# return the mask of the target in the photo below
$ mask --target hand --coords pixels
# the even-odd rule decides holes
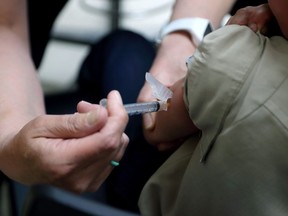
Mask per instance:
[[[235,15],[231,17],[227,23],[227,25],[235,24],[248,26],[249,28],[255,32],[259,31],[263,34],[266,35],[268,32],[268,25],[271,20],[272,20],[273,16],[273,15],[268,5],[269,4],[263,4],[255,7],[251,6],[249,6],[238,10]]]
[[[76,192],[95,191],[107,177],[113,168],[110,164],[111,160],[119,161],[122,157],[129,140],[123,132],[128,121],[128,117],[122,103],[121,98],[118,92],[113,91],[108,95],[107,110],[99,105],[94,105],[84,102],[80,102],[77,108],[79,112],[72,115],[44,115],[36,118],[24,126],[22,130],[8,143],[4,147],[1,152],[1,166],[1,170],[10,177],[25,184],[37,184],[41,183],[50,184],[69,190]]]
[[[195,47],[192,42],[190,38],[186,33],[182,32],[178,32],[176,33],[172,33],[166,36],[163,41],[159,49],[155,60],[151,68],[150,73],[158,80],[166,86],[170,87],[178,80],[182,78],[186,75],[187,71],[186,63],[186,59],[194,53]],[[138,99],[139,102],[145,102],[155,100],[152,96],[151,88],[148,83],[145,83],[140,92]],[[154,127],[155,121],[155,113],[144,114],[143,117],[144,130],[150,129]]]

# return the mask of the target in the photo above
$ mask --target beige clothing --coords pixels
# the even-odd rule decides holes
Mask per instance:
[[[247,27],[232,25],[218,30],[208,35],[195,53],[193,62],[188,65],[188,73],[185,86],[186,90],[185,99],[191,118],[202,131],[202,138],[192,137],[183,144],[159,169],[151,178],[143,189],[139,202],[142,215],[153,216],[189,216],[259,216],[288,216],[288,210],[288,68],[288,42],[281,37],[274,37],[269,39],[253,32]]]

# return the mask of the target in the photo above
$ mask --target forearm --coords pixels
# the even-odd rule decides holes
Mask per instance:
[[[18,40],[17,36],[16,36],[2,28],[0,28],[0,99],[1,103],[0,114],[1,121],[0,122],[0,128],[1,132],[0,137],[0,145],[2,144],[2,140],[10,133],[14,131],[18,131],[23,125],[36,116],[44,113],[43,97],[41,88],[34,67],[30,58],[29,51],[24,43]]]
[[[25,1],[16,0],[0,1],[0,83],[0,99],[1,103],[0,114],[1,121],[0,122],[0,147],[4,147],[11,137],[15,135],[26,123],[36,116],[44,113],[44,105],[41,87],[32,61],[30,55],[27,28]]]
[[[184,31],[177,31],[169,34],[164,37],[158,50],[156,58],[150,72],[159,80],[163,82],[165,85],[169,86],[173,85],[175,81],[185,76],[186,74],[186,70],[185,59],[193,54],[197,45],[193,43],[193,39],[189,33]],[[199,17],[208,19],[214,27],[218,27],[224,15],[227,14],[235,1],[236,0],[220,0],[210,1],[206,0],[202,1],[196,0],[177,0],[175,3],[174,9],[171,17],[171,21],[177,19],[191,17]],[[165,71],[162,69],[165,68]]]
[[[1,0],[0,3],[0,91],[0,99],[2,105],[0,109],[0,118],[1,116],[0,126],[1,132],[4,129],[8,130],[10,127],[16,131],[22,127],[23,125],[36,116],[44,113],[44,107],[42,91],[37,75],[36,70],[33,64],[30,53],[29,37],[28,32],[27,5],[26,0]],[[2,139],[0,136],[0,144]]]

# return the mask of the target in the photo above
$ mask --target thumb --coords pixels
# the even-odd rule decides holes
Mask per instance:
[[[105,124],[108,118],[106,109],[100,106],[96,106],[92,111],[85,113],[77,113],[69,115],[50,115],[42,116],[42,119],[37,127],[40,128],[46,132],[45,136],[48,136],[52,138],[77,138],[81,137],[86,136],[100,130]]]

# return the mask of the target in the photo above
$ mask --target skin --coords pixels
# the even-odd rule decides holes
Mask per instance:
[[[30,54],[27,25],[26,0],[0,0],[0,91],[0,99],[1,103],[0,114],[0,168],[8,177],[25,184],[51,184],[69,190],[77,192],[94,191],[99,187],[113,169],[110,164],[111,160],[119,161],[123,155],[129,139],[123,132],[127,123],[128,119],[118,92],[114,91],[108,95],[108,105],[107,110],[98,105],[80,102],[77,107],[78,112],[72,115],[46,115],[44,107],[43,94]],[[177,81],[186,75],[186,68],[184,59],[194,53],[195,47],[189,35],[184,32],[175,32],[164,39],[150,72],[163,83],[173,89],[174,83],[176,92]],[[208,18],[216,28],[222,17],[230,8],[235,1],[229,0],[215,0],[212,5],[209,0],[177,0],[171,20],[183,17],[196,16]],[[147,135],[155,129],[155,116],[146,115],[144,119],[144,125]],[[172,139],[163,141],[168,144],[164,149],[173,147],[179,143],[177,136],[186,136],[190,133],[194,133],[197,129],[189,131],[185,131],[184,135],[174,133]],[[151,91],[146,83],[139,96],[139,101],[151,101]],[[171,112],[175,109],[178,114],[180,107],[174,106],[174,99],[171,99]],[[273,5],[276,0],[269,2],[271,9],[276,10]],[[279,23],[286,21],[279,17]],[[161,139],[155,141],[161,144]],[[282,32],[287,32],[285,27]],[[181,83],[179,94],[181,94]]]
[[[192,123],[194,122],[190,119],[183,100],[183,91],[184,79],[179,79],[175,84],[170,87],[173,92],[173,98],[171,99],[169,108],[167,112],[158,112],[153,114],[153,116],[144,116],[144,126],[145,124],[144,132],[146,139],[152,144],[158,147],[159,150],[164,150],[176,148],[187,136],[192,135],[201,131]],[[287,39],[288,27],[288,18],[287,14],[288,4],[287,0],[270,0],[268,4],[264,4],[256,7],[248,7],[241,9],[228,21],[227,25],[235,24],[248,26],[255,32],[259,31],[265,34],[269,30],[267,27],[270,20],[275,16],[284,35]],[[142,91],[145,91],[144,87]]]
[[[248,27],[255,32],[259,31],[263,34],[266,34],[268,30],[267,27],[268,22],[272,19],[273,15],[272,12],[269,7],[268,4],[263,4],[255,7],[249,6],[238,10],[235,15],[231,17],[227,23],[229,25],[234,24],[250,26]]]
[[[268,24],[271,19],[275,17],[283,35],[287,40],[288,36],[288,16],[287,12],[288,6],[288,2],[284,0],[270,0],[267,4],[263,4],[256,7],[246,7],[238,10],[235,16],[231,17],[227,24],[231,24],[246,25],[250,27],[255,32],[259,31],[265,35],[269,29],[268,28]]]
[[[113,168],[110,164],[111,160],[119,161],[122,157],[129,140],[123,132],[128,121],[128,117],[123,106],[121,98],[118,92],[114,91],[108,95],[108,105],[107,110],[101,106],[84,102],[80,102],[77,107],[78,112],[72,115],[46,115],[44,107],[43,94],[30,54],[27,26],[26,0],[0,0],[0,86],[0,99],[1,103],[0,114],[0,168],[2,172],[12,179],[25,184],[51,184],[74,192],[95,191],[107,177]]]
[[[185,59],[193,54],[196,48],[192,41],[192,38],[186,32],[178,31],[179,32],[174,32],[166,36],[163,40],[158,50],[157,55],[151,68],[150,73],[161,82],[168,87],[170,87],[177,81],[185,76],[187,71],[185,63]],[[211,1],[207,0],[176,0],[171,18],[171,20],[187,17],[200,17],[209,19],[214,27],[217,28],[221,21],[223,16],[228,12],[235,2],[234,0],[215,0]],[[142,102],[147,101],[151,101],[152,93],[149,84],[145,83],[138,97],[138,101]],[[144,128],[148,130],[153,128],[155,123],[155,114],[146,114],[144,117]]]
[[[187,73],[185,61],[186,58],[192,55],[196,47],[191,38],[186,32],[178,31],[170,34],[165,37],[157,51],[157,55],[150,70],[150,73],[161,82],[168,87],[173,86],[176,82],[184,77]],[[171,20],[187,17],[200,17],[209,19],[214,27],[217,28],[221,22],[222,18],[231,8],[235,1],[233,0],[217,0],[213,1],[205,0],[176,0],[171,18]],[[150,134],[155,128],[155,123],[156,113],[150,113],[143,116],[143,122],[144,134]],[[145,83],[140,92],[138,98],[139,102],[153,101],[151,89],[148,83]],[[152,142],[162,150],[173,148],[174,144],[172,143],[158,143]],[[149,137],[147,137],[150,141]]]
[[[144,135],[148,142],[152,144],[157,146],[158,149],[162,151],[167,150],[171,150],[178,147],[186,137],[190,135],[198,132],[199,130],[193,123],[190,118],[183,99],[183,92],[184,78],[175,83],[170,89],[173,91],[173,96],[169,102],[169,107],[167,111],[162,111],[157,113],[153,130],[144,130]]]

